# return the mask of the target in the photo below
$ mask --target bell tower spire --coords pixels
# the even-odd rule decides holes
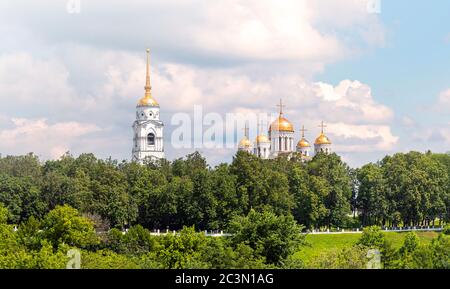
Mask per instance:
[[[144,88],[145,88],[145,97],[151,98],[151,91],[150,74],[150,50],[148,47],[146,50],[147,55],[146,72],[146,84]]]
[[[138,106],[159,106],[158,102],[152,97],[151,90],[152,88],[150,80],[150,49],[147,48],[146,51],[147,55],[146,66],[146,82],[144,87],[145,91],[144,97],[141,98],[138,103]]]

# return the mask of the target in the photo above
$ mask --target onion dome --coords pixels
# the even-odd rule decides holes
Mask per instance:
[[[316,138],[315,143],[317,145],[331,144],[331,142],[329,138],[324,134],[324,127],[326,127],[326,124],[325,126],[323,120],[320,126],[322,128],[321,130],[321,134]]]
[[[270,126],[270,131],[275,131],[290,132],[294,132],[294,128],[292,123],[288,120],[280,115]]]
[[[283,109],[284,105],[282,104],[282,100],[280,100],[280,104],[278,105],[280,109],[279,116],[270,126],[269,130],[272,132],[272,131],[289,132],[294,132],[294,127],[292,123],[290,121],[283,117]]]
[[[307,148],[311,147],[311,146],[307,140],[303,138],[298,142],[297,147],[300,148]]]
[[[244,137],[239,143],[238,147],[240,148],[238,149],[247,149],[251,147],[252,145],[251,141],[246,137]]]
[[[305,139],[305,134],[304,134],[306,130],[304,126],[303,125],[301,132],[302,130],[302,136],[301,140],[297,143],[297,148],[307,148],[311,147],[310,143]]]
[[[326,136],[322,133],[316,138],[315,143],[315,144],[319,145],[324,144],[331,144],[331,142],[327,136]]]
[[[258,135],[255,141],[257,143],[269,143],[270,141],[267,136],[266,136],[262,134],[260,135]]]

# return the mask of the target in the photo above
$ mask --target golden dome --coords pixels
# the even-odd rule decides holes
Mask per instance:
[[[251,147],[252,144],[250,140],[246,137],[244,137],[239,143],[239,148],[247,148]]]
[[[302,148],[304,148],[311,147],[311,146],[308,141],[304,138],[303,138],[298,142],[297,147]]]
[[[267,136],[263,135],[259,135],[259,137],[258,135],[255,141],[257,143],[266,143],[270,142],[270,141]]]
[[[276,120],[272,123],[270,127],[270,131],[275,131],[290,132],[294,132],[294,128],[292,123],[288,120],[280,115],[277,120]]]
[[[316,138],[315,143],[316,145],[329,144],[331,144],[331,142],[327,136],[326,136],[322,133]]]
[[[145,96],[139,100],[138,105],[141,106],[159,106],[159,105],[155,99],[150,96]]]

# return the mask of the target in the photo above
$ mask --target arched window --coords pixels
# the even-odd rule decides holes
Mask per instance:
[[[155,145],[155,135],[153,133],[149,133],[147,137],[147,145]]]

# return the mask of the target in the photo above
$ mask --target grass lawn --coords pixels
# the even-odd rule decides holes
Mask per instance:
[[[295,254],[295,258],[303,259],[306,262],[320,255],[325,252],[342,249],[354,245],[360,238],[361,234],[332,234],[328,235],[325,234],[321,235],[307,235],[306,240],[308,244]],[[388,232],[390,233],[385,233],[387,238],[395,248],[399,248],[403,243],[406,233]],[[432,239],[438,236],[438,233],[434,232],[416,232],[423,244],[430,243]]]

